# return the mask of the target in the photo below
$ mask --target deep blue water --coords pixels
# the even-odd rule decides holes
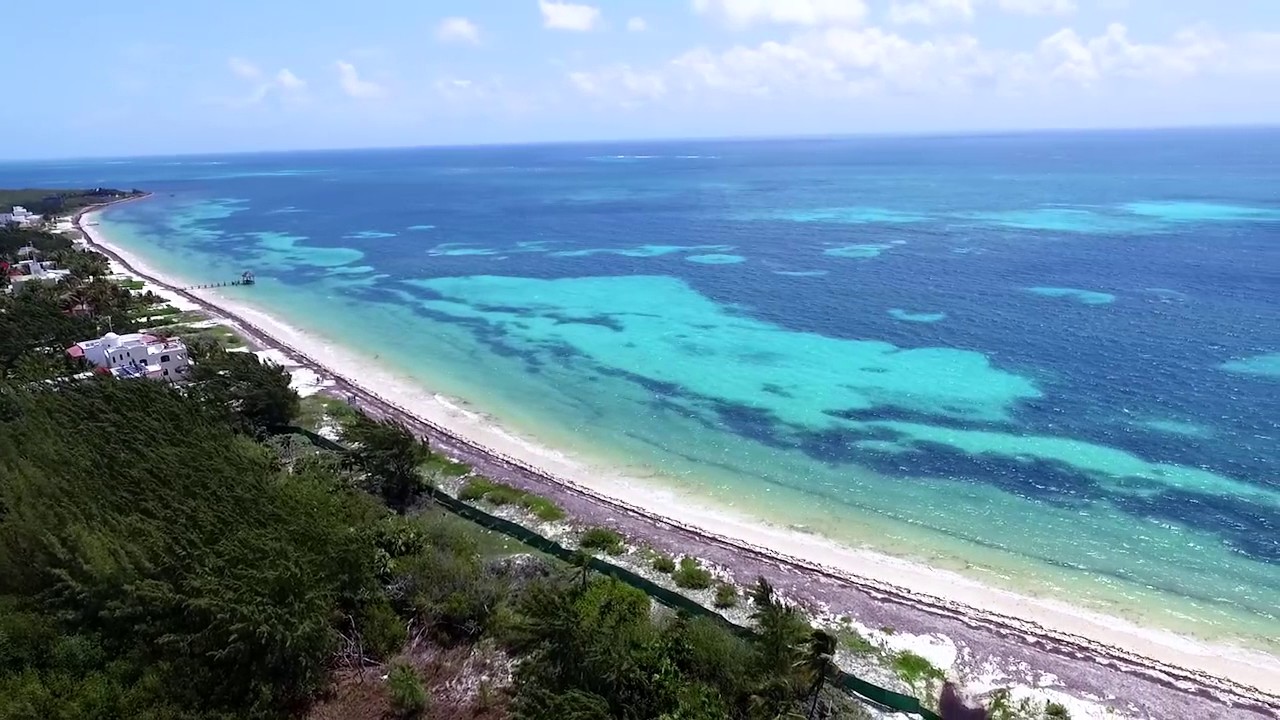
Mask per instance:
[[[130,186],[155,191],[157,198],[111,211],[106,222],[129,246],[192,280],[221,280],[250,267],[265,281],[250,299],[336,341],[383,340],[383,352],[493,396],[466,398],[497,414],[520,403],[557,439],[574,432],[695,484],[698,467],[738,474],[745,494],[769,486],[787,491],[791,508],[822,507],[828,523],[872,517],[970,546],[1189,598],[1272,624],[1280,584],[1280,130],[1208,130],[915,138],[610,144],[327,152],[0,165],[0,186]],[[1020,524],[1029,511],[1053,519]],[[423,355],[432,336],[448,343]]]

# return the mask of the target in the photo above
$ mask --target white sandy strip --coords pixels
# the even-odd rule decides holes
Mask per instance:
[[[1031,597],[992,587],[960,574],[782,528],[737,512],[709,507],[704,499],[687,496],[655,483],[621,475],[607,467],[592,467],[579,459],[539,445],[494,425],[485,415],[464,410],[465,402],[442,398],[345,347],[299,330],[261,311],[226,298],[211,290],[197,290],[190,293],[244,320],[329,371],[431,423],[442,426],[476,444],[538,468],[567,485],[603,497],[715,537],[838,574],[870,586],[913,595],[925,603],[947,606],[959,615],[1025,628],[1028,634],[1053,636],[1083,645],[1096,644],[1099,650],[1158,660],[1156,664],[1189,670],[1210,686],[1215,678],[1262,691],[1259,699],[1272,703],[1280,693],[1280,658],[1259,651],[1204,642],[1161,630],[1154,630],[1053,599]],[[169,281],[139,258],[105,240],[98,226],[82,224],[92,240],[117,254],[135,269],[165,283]]]

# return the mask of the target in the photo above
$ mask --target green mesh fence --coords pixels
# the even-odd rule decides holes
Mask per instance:
[[[748,638],[754,633],[751,629],[730,622],[720,614],[675,591],[661,585],[628,569],[608,562],[593,555],[584,555],[575,549],[570,549],[524,526],[492,514],[459,500],[435,487],[427,487],[427,494],[442,508],[473,523],[507,536],[533,548],[571,564],[585,561],[591,570],[616,579],[643,592],[663,605],[692,616],[708,618],[724,625],[734,633]],[[943,720],[939,715],[922,705],[918,698],[893,691],[868,682],[832,665],[828,672],[830,683],[857,697],[896,711],[919,715],[928,720]],[[295,427],[277,428],[277,434],[302,434],[317,446],[339,452],[346,452],[343,446],[306,429]]]

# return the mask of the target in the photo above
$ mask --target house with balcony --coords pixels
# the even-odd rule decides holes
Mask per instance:
[[[187,379],[190,371],[190,361],[188,351],[184,343],[176,339],[166,339],[144,333],[115,334],[109,333],[100,338],[79,342],[67,349],[67,353],[71,358],[81,359],[98,369],[122,378],[145,377],[149,379],[179,382]]]

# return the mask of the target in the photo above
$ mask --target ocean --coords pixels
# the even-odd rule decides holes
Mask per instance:
[[[251,269],[259,283],[226,293],[452,398],[543,444],[789,527],[964,572],[992,584],[1074,603],[1153,626],[1280,652],[1280,130],[1184,130],[931,137],[664,142],[290,153],[0,164],[0,187],[141,187],[156,196],[103,214],[102,230],[154,267],[193,283],[228,281]]]

